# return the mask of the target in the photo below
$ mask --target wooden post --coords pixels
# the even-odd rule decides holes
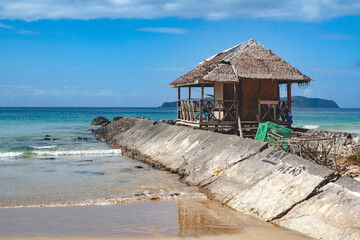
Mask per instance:
[[[191,117],[191,107],[190,103],[191,97],[191,87],[189,87],[188,90],[188,95],[187,108],[188,106],[187,112],[188,116],[187,120],[190,121]]]
[[[192,101],[190,101],[190,120],[194,122],[196,120],[195,111],[194,102]]]
[[[234,96],[234,101],[236,101],[237,97],[236,98],[237,93],[236,89],[237,91],[236,86],[236,84],[235,83],[233,84],[234,88],[234,94],[233,98]]]
[[[241,121],[239,112],[238,101],[238,97],[237,97],[238,95],[236,89],[237,91],[236,87],[236,83],[234,83],[234,97],[236,112],[236,116],[238,127],[238,129],[240,137],[243,137],[242,130]]]
[[[272,105],[273,111],[273,116],[274,122],[277,122],[276,113],[276,105],[274,104]]]
[[[291,83],[289,80],[287,83],[287,97],[288,105],[288,109],[291,113]]]
[[[186,120],[189,121],[190,119],[190,101],[186,101],[186,110],[185,108],[186,116]]]
[[[259,80],[259,84],[258,95],[258,117],[257,121],[261,122],[260,121],[261,117],[261,106],[260,102],[261,98],[261,80]]]
[[[203,110],[203,106],[204,94],[204,87],[205,86],[201,85],[201,92],[200,107],[200,114],[199,119],[200,117],[200,129],[202,125]]]
[[[281,109],[281,104],[282,106],[280,99],[281,101],[280,96],[280,85],[278,81],[277,84],[277,93],[278,107],[277,106],[275,107],[279,109],[279,120],[278,118],[277,120],[279,121],[283,119],[280,119],[281,118],[281,114],[282,110]]]
[[[178,87],[178,94],[177,109],[177,119],[181,119],[181,115],[180,115],[181,113],[180,108],[181,104],[180,106],[181,91],[181,89],[182,88]]]
[[[201,100],[205,99],[204,98],[204,87],[205,86],[201,85]]]

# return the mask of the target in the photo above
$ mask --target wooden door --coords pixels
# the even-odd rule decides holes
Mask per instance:
[[[248,79],[244,79],[240,81],[242,81],[241,102],[241,120],[244,121],[256,121],[256,113],[258,106],[259,86],[259,82],[258,80]]]

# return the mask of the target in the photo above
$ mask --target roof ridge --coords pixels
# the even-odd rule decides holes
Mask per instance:
[[[270,49],[269,49],[254,39],[252,38],[247,41],[242,43],[233,51],[226,56],[220,61],[224,62],[229,63],[232,58],[236,56],[236,55],[242,51],[251,44],[254,43],[262,48],[263,48],[270,51]]]
[[[211,56],[212,57],[207,57],[209,58],[205,59],[198,64],[198,66],[199,66],[205,62],[211,61],[213,59],[218,56],[218,55],[231,50],[231,49],[235,48],[233,51],[236,49],[237,49],[238,46],[242,44],[238,44],[234,46],[224,50]]]
[[[202,62],[201,64],[191,71],[181,76],[170,84],[171,87],[180,86],[194,86],[202,83],[225,82],[235,82],[233,77],[248,79],[260,79],[275,80],[279,82],[289,81],[298,83],[299,84],[306,84],[312,80],[297,69],[275,54],[269,49],[255,40],[256,39],[249,39],[249,40],[217,54]]]

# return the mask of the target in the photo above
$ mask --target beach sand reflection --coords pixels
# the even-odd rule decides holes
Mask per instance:
[[[105,206],[81,206],[33,208],[8,208],[0,209],[0,239],[95,239],[117,238],[136,239],[147,238],[151,239],[184,237],[191,238],[209,238],[217,236],[222,238],[239,239],[311,239],[296,232],[287,230],[236,212],[215,202],[205,199],[184,199],[176,201],[151,201]]]

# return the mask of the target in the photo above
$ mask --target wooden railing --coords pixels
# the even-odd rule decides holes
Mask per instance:
[[[204,122],[217,121],[229,121],[233,122],[237,121],[236,116],[236,112],[238,108],[238,103],[233,100],[180,100],[178,103],[178,120],[183,120],[181,121],[200,123]]]
[[[207,123],[238,124],[239,111],[238,106],[239,102],[232,100],[178,100],[178,121],[185,123],[200,125],[206,125]],[[291,108],[291,101],[262,100],[260,100],[258,106],[256,118],[256,122],[260,122],[271,121],[280,124],[292,124],[286,121],[286,115]]]
[[[291,105],[292,101],[287,101],[267,100],[260,100],[258,106],[257,116],[257,120],[258,122],[271,121],[276,123],[277,122],[285,122],[286,120],[286,116],[287,112],[291,110]]]

